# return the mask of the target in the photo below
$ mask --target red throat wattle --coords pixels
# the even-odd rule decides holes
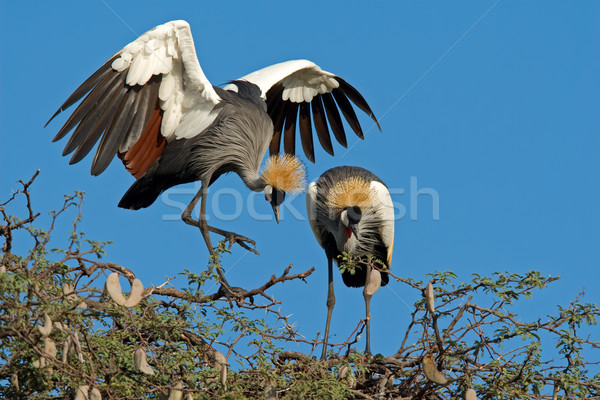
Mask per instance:
[[[346,227],[345,228],[345,229],[348,239],[351,238],[352,234],[352,232],[350,228]]]

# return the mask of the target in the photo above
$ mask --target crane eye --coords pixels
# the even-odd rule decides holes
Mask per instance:
[[[267,202],[271,202],[272,198],[273,189],[272,186],[268,185],[264,188],[265,199]]]

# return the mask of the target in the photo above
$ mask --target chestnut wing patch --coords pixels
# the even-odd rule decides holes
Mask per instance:
[[[163,113],[163,111],[157,102],[149,122],[139,138],[131,148],[125,152],[117,154],[126,168],[135,178],[139,178],[160,156],[167,142],[165,138],[160,131]]]

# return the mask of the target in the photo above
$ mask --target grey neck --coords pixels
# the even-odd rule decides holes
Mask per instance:
[[[261,176],[256,173],[247,173],[250,171],[243,171],[240,175],[246,186],[251,190],[257,192],[263,191],[266,185]]]

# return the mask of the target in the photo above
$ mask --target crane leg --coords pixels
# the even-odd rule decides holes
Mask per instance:
[[[256,248],[256,241],[241,235],[210,226],[206,221],[206,199],[207,185],[203,183],[201,188],[197,193],[182,214],[182,219],[186,224],[197,227],[201,230],[202,233],[207,246],[212,255],[214,253],[211,241],[209,236],[208,231],[216,233],[226,238],[229,242],[229,249],[236,243],[247,250],[259,255],[258,251],[248,246],[249,244]],[[197,221],[193,219],[191,214],[201,197],[202,199],[200,217]]]
[[[364,267],[366,267],[366,278],[363,293],[364,298],[365,302],[366,316],[366,342],[365,355],[371,355],[370,342],[370,332],[371,334],[370,325],[371,318],[370,311],[370,301],[374,293],[379,289],[381,282],[381,274],[372,265],[368,264]]]
[[[197,193],[187,207],[182,215],[182,220],[188,224],[198,227],[201,232],[207,247],[211,255],[214,256],[215,252],[210,237],[209,232],[211,228],[206,222],[206,213],[207,185],[203,183],[201,188]],[[221,285],[221,290],[225,295],[230,303],[231,304],[230,298],[235,296],[235,293],[227,281],[220,265],[216,265],[216,270],[218,274]],[[191,216],[192,211],[201,198],[201,203],[200,216],[197,222]]]
[[[321,360],[326,360],[327,345],[329,333],[331,319],[332,313],[335,303],[335,299],[333,281],[333,272],[332,259],[328,257],[328,292],[326,304],[328,309],[327,314],[326,325],[322,351]]]

